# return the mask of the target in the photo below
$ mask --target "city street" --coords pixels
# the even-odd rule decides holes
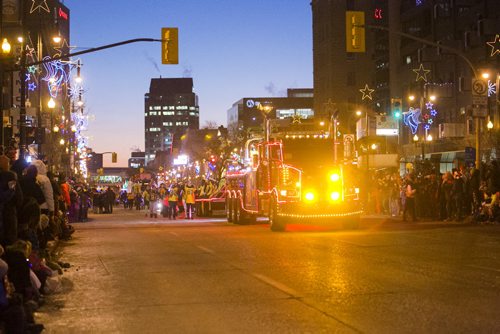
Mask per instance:
[[[91,215],[91,222],[74,224],[76,231],[69,242],[60,242],[58,250],[62,261],[72,264],[63,274],[64,291],[46,298],[46,303],[37,313],[37,320],[44,324],[48,333],[316,333],[352,332],[375,333],[459,333],[499,332],[498,311],[500,307],[500,225],[473,226],[466,224],[388,222],[380,218],[365,218],[359,230],[343,231],[330,228],[291,226],[285,233],[273,233],[266,222],[243,226],[228,224],[222,219],[169,220],[164,218],[152,219],[134,210],[116,209],[112,215]]]

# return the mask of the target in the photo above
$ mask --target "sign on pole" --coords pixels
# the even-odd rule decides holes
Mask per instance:
[[[488,88],[487,84],[484,80],[472,78],[472,95],[475,96],[485,96],[487,97]]]

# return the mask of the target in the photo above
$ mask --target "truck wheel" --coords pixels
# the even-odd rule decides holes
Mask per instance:
[[[243,218],[243,214],[239,197],[237,197],[235,198],[234,207],[234,223],[237,224],[242,224],[244,219]]]
[[[271,200],[269,211],[269,219],[270,227],[271,231],[275,232],[280,231],[284,231],[286,227],[286,225],[284,222],[283,218],[278,216],[278,204],[277,206],[276,200]]]
[[[232,208],[232,198],[226,197],[225,207],[226,211],[226,217],[228,222],[232,222],[233,221]]]

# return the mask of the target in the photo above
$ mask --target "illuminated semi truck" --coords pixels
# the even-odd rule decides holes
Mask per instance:
[[[269,217],[271,231],[283,231],[288,223],[321,224],[341,222],[344,227],[356,228],[362,212],[360,202],[357,168],[349,164],[335,164],[334,143],[329,125],[317,125],[312,122],[305,124],[295,124],[291,123],[279,128],[264,139],[255,139],[247,142],[244,161],[231,161],[227,167],[226,182],[226,215],[229,222],[238,223],[252,222],[259,216]]]

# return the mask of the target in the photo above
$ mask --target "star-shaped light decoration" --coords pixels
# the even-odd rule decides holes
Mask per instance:
[[[437,111],[434,109],[433,108],[430,112],[430,113],[432,117],[436,117],[437,115]]]
[[[494,41],[486,42],[486,44],[487,44],[492,48],[490,56],[492,57],[496,55],[497,53],[500,54],[500,34],[496,34],[494,39],[492,40]]]
[[[417,75],[416,81],[418,81],[421,79],[427,82],[427,80],[426,75],[431,71],[429,70],[424,69],[423,64],[420,64],[419,68],[417,69],[413,69],[413,73],[414,71]]]
[[[331,99],[327,99],[329,100],[325,103],[323,103],[324,107],[324,110],[326,114],[330,115],[335,110],[336,106],[336,105]]]
[[[292,117],[292,123],[295,124],[301,124],[301,119],[302,119],[301,115],[297,114],[294,114]]]
[[[425,124],[424,127],[425,130],[430,130],[430,125],[429,124]]]
[[[428,124],[433,124],[433,119],[432,118],[428,120]]]
[[[63,40],[58,47],[54,47],[55,50],[57,51],[55,55],[53,56],[59,56],[65,54],[70,54],[73,49],[77,47],[73,46],[69,46],[68,41],[65,39],[63,39]],[[66,50],[67,50],[66,53],[62,53]]]
[[[32,0],[32,5],[30,10],[30,14],[31,14],[38,9],[38,11],[43,10],[49,13],[50,13],[50,10],[47,3],[47,0]]]
[[[368,99],[372,100],[372,96],[370,95],[376,90],[368,88],[368,84],[365,84],[365,87],[363,89],[359,89],[359,91],[363,94],[362,99],[363,101],[366,98],[370,98]]]
[[[34,82],[32,82],[28,84],[28,90],[33,91],[35,90],[37,86],[36,85]]]
[[[433,103],[429,101],[426,103],[426,108],[428,109],[432,109],[433,105]]]
[[[29,66],[27,70],[28,70],[29,73],[34,74],[37,72],[38,68],[38,66],[34,65],[30,66]]]
[[[30,81],[31,79],[31,74],[30,73],[26,73],[25,76],[25,81]]]
[[[33,54],[35,50],[36,49],[32,48],[28,45],[26,45],[26,57],[30,57],[33,58]]]

